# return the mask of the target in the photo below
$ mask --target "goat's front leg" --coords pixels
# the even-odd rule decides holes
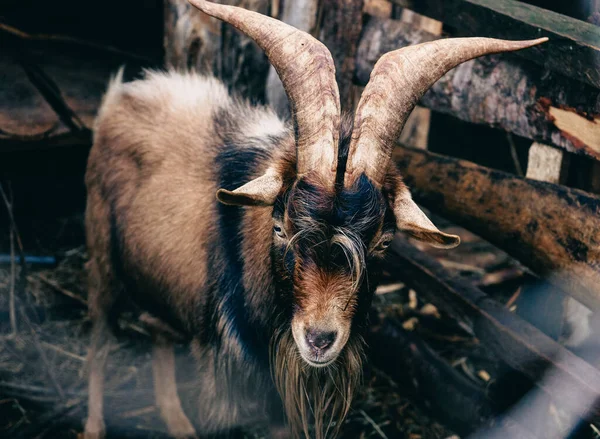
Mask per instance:
[[[169,433],[176,438],[196,438],[195,429],[183,411],[177,390],[175,374],[175,362],[173,342],[167,336],[160,334],[155,334],[153,338],[153,374],[156,405],[159,409],[162,419],[166,423]]]
[[[91,339],[91,345],[87,360],[89,372],[88,416],[85,426],[84,439],[102,439],[105,435],[105,425],[103,417],[103,400],[104,378],[107,359],[111,344],[112,334],[108,325],[106,316],[103,314],[92,317],[93,325]]]

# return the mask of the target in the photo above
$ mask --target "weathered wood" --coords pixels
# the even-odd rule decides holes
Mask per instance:
[[[392,4],[387,0],[365,0],[365,5],[363,11],[366,14],[374,16],[381,18],[390,18],[392,11]]]
[[[317,34],[317,30],[319,10],[319,0],[297,0],[295,1],[284,1],[282,7],[279,8],[279,15],[274,17],[301,30],[309,33],[314,36]],[[267,100],[279,116],[285,118],[289,117],[290,113],[289,104],[284,88],[274,68],[270,66],[267,80],[266,91]]]
[[[325,44],[331,52],[335,63],[336,71],[336,79],[338,84],[342,109],[347,110],[352,110],[354,102],[353,81],[355,66],[355,56],[362,27],[362,19],[364,0],[298,0],[291,2],[284,2],[281,20],[300,29],[312,34]],[[271,67],[267,84],[267,94],[269,102],[280,116],[289,116],[289,109],[286,95],[275,71]]]
[[[532,380],[537,380],[547,370],[564,384],[559,390],[556,386],[545,385],[549,382],[541,379],[537,385],[551,396],[561,405],[572,407],[580,407],[580,400],[594,402],[600,397],[600,371],[573,354],[531,325],[516,316],[469,283],[452,276],[432,257],[412,246],[402,239],[395,239],[391,247],[391,254],[387,261],[387,271],[416,289],[437,307],[470,326],[476,335],[486,347],[492,350],[500,359]],[[590,412],[593,419],[600,419],[600,408],[597,404]],[[564,392],[564,386],[573,391]]]
[[[42,44],[30,48],[22,47],[0,52],[0,152],[15,150],[49,148],[78,144],[90,144],[91,130],[96,112],[111,75],[116,71],[123,60],[94,57],[78,52],[55,48],[51,45]]]
[[[529,152],[528,163],[526,177],[530,179],[552,183],[565,183],[568,165],[568,157],[564,151],[536,142],[531,145]]]
[[[185,0],[166,0],[165,5],[165,26],[164,31],[165,65],[179,69],[193,69],[203,73],[211,73],[222,80],[229,88],[254,101],[265,101],[265,80],[269,67],[268,61],[262,50],[251,40],[230,26],[197,10]],[[217,2],[231,4],[268,15],[270,0],[223,0]]]
[[[453,35],[462,36],[485,36],[510,39],[526,39],[546,36],[550,38],[550,42],[533,51],[522,51],[518,55],[534,61],[545,68],[584,82],[600,89],[600,27],[545,9],[514,0],[391,0],[396,3],[441,21],[454,29]]]
[[[406,148],[396,148],[394,155],[400,169],[416,200],[432,210],[442,213],[450,219],[466,227],[499,247],[535,271],[543,275],[570,295],[592,309],[600,309],[600,197],[581,191],[547,183],[529,180],[467,162],[423,151]]]
[[[555,340],[559,339],[563,332],[567,296],[556,288],[539,288],[529,285],[524,285],[516,303],[516,310],[517,314]],[[566,180],[568,164],[568,155],[563,151],[540,143],[534,142],[529,149],[529,153],[526,178],[553,183],[562,183]]]
[[[320,26],[319,38],[331,51],[336,67],[336,78],[340,93],[340,102],[343,110],[351,110],[353,106],[353,98],[352,87],[355,68],[355,57],[362,28],[362,13],[364,5],[364,0],[322,0],[322,16]]]
[[[595,135],[600,124],[600,90],[558,75],[549,75],[546,70],[519,60],[513,56],[503,55],[493,55],[465,63],[450,72],[434,85],[421,101],[421,105],[452,115],[466,121],[494,126],[527,138],[558,147],[574,153],[584,154],[600,160],[600,135]],[[438,37],[401,22],[372,17],[365,26],[357,54],[357,65],[356,78],[360,84],[366,84],[376,60],[386,52],[410,45],[433,40]]]
[[[431,117],[431,110],[417,105],[407,120],[399,139],[402,144],[423,149],[427,149]],[[408,9],[402,9],[401,20],[435,35],[441,35],[442,31],[442,23],[414,12]]]

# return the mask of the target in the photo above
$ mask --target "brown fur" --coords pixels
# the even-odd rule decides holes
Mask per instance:
[[[97,119],[94,144],[90,154],[86,176],[88,195],[86,214],[87,241],[89,252],[89,309],[94,326],[90,354],[90,405],[86,433],[87,437],[100,437],[104,428],[102,417],[103,373],[110,341],[110,321],[116,319],[115,306],[126,288],[114,264],[115,227],[121,230],[120,241],[122,267],[137,287],[135,301],[143,308],[153,303],[153,310],[167,310],[168,321],[194,336],[193,351],[199,364],[200,379],[202,383],[199,426],[206,431],[230,427],[260,418],[260,408],[245,414],[242,407],[257,405],[245,402],[246,396],[237,394],[233,401],[223,397],[227,369],[217,355],[200,340],[208,334],[193,334],[198,325],[194,310],[201,309],[208,296],[198,293],[212,288],[212,278],[207,272],[207,261],[211,256],[217,262],[223,258],[217,244],[211,255],[210,244],[218,234],[214,220],[217,216],[215,194],[217,188],[214,161],[220,147],[212,116],[222,108],[235,112],[247,128],[238,136],[258,135],[271,132],[289,139],[273,156],[273,161],[288,169],[294,148],[292,133],[268,111],[250,107],[229,97],[223,85],[213,79],[190,74],[150,73],[146,80],[123,84],[119,76],[111,83]],[[244,282],[251,298],[263,295],[270,287],[270,242],[272,228],[269,208],[254,208],[241,220],[250,232],[243,246],[246,264]],[[241,350],[234,339],[223,348],[233,363],[242,361],[236,354]],[[257,385],[267,380],[268,376],[256,378]],[[256,177],[265,170],[258,166]]]
[[[407,190],[393,167],[381,189],[362,179],[354,190],[324,180],[318,173],[296,178],[296,146],[293,131],[266,108],[253,107],[229,96],[224,86],[216,80],[193,74],[148,72],[147,79],[124,84],[119,75],[110,86],[98,115],[86,176],[87,191],[86,226],[89,255],[89,305],[93,328],[89,358],[90,370],[89,416],[86,425],[85,439],[101,437],[104,429],[102,399],[105,366],[111,341],[110,327],[115,321],[121,300],[126,298],[165,323],[151,328],[155,342],[153,369],[164,380],[155,384],[157,406],[172,435],[189,436],[191,428],[177,395],[172,347],[173,334],[181,332],[190,338],[198,375],[196,428],[203,433],[229,429],[267,418],[280,435],[284,410],[294,436],[309,435],[309,423],[314,424],[314,435],[319,439],[339,430],[361,375],[362,343],[360,334],[376,283],[377,263],[385,253],[381,243],[394,234],[394,220],[390,204]],[[235,191],[265,174],[275,175],[265,190],[269,192],[280,183],[279,194]],[[312,330],[335,335],[324,349],[306,343]],[[222,184],[227,184],[227,202],[241,200],[252,207],[223,206],[214,197]],[[349,142],[350,126],[342,126],[340,152]],[[285,264],[288,255],[293,255],[293,270]],[[346,163],[340,153],[340,176]],[[275,207],[266,205],[275,198]]]

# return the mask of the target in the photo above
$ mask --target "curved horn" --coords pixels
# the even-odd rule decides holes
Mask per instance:
[[[339,135],[340,113],[340,103],[338,87],[335,78],[335,66],[329,50],[320,42],[310,35],[280,21],[242,8],[217,4],[202,0],[188,0],[191,4],[207,14],[222,20],[232,25],[252,39],[264,50],[269,60],[276,70],[282,82],[290,102],[295,128],[298,161],[297,168],[298,174],[302,175],[317,168],[325,174],[335,172],[337,165],[337,151]]]
[[[433,41],[400,49],[383,55],[376,64],[360,100],[356,112],[345,177],[345,187],[350,186],[363,171],[375,184],[382,186],[395,144],[409,115],[418,101],[431,86],[447,72],[461,63],[483,55],[526,48],[545,42],[547,38],[524,41],[510,41],[487,38],[453,38]]]

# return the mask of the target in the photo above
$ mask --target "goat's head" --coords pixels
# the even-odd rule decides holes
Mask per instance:
[[[351,339],[351,327],[363,302],[367,307],[372,291],[368,276],[382,257],[396,230],[401,230],[418,239],[439,247],[450,248],[459,244],[459,237],[439,231],[412,200],[409,192],[391,162],[392,151],[407,118],[421,96],[446,72],[460,63],[481,55],[530,47],[545,40],[510,41],[482,38],[446,39],[409,47],[388,53],[377,62],[357,108],[351,135],[342,134],[339,96],[332,57],[325,46],[308,34],[274,19],[236,7],[213,4],[204,0],[189,0],[192,4],[208,14],[228,22],[253,39],[266,53],[281,79],[289,99],[295,129],[297,162],[293,178],[283,174],[280,167],[273,166],[262,176],[232,191],[219,190],[216,197],[225,204],[273,206],[273,253],[277,270],[290,282],[293,293],[294,310],[291,324],[293,339],[303,359],[311,366],[322,367],[334,362]]]

